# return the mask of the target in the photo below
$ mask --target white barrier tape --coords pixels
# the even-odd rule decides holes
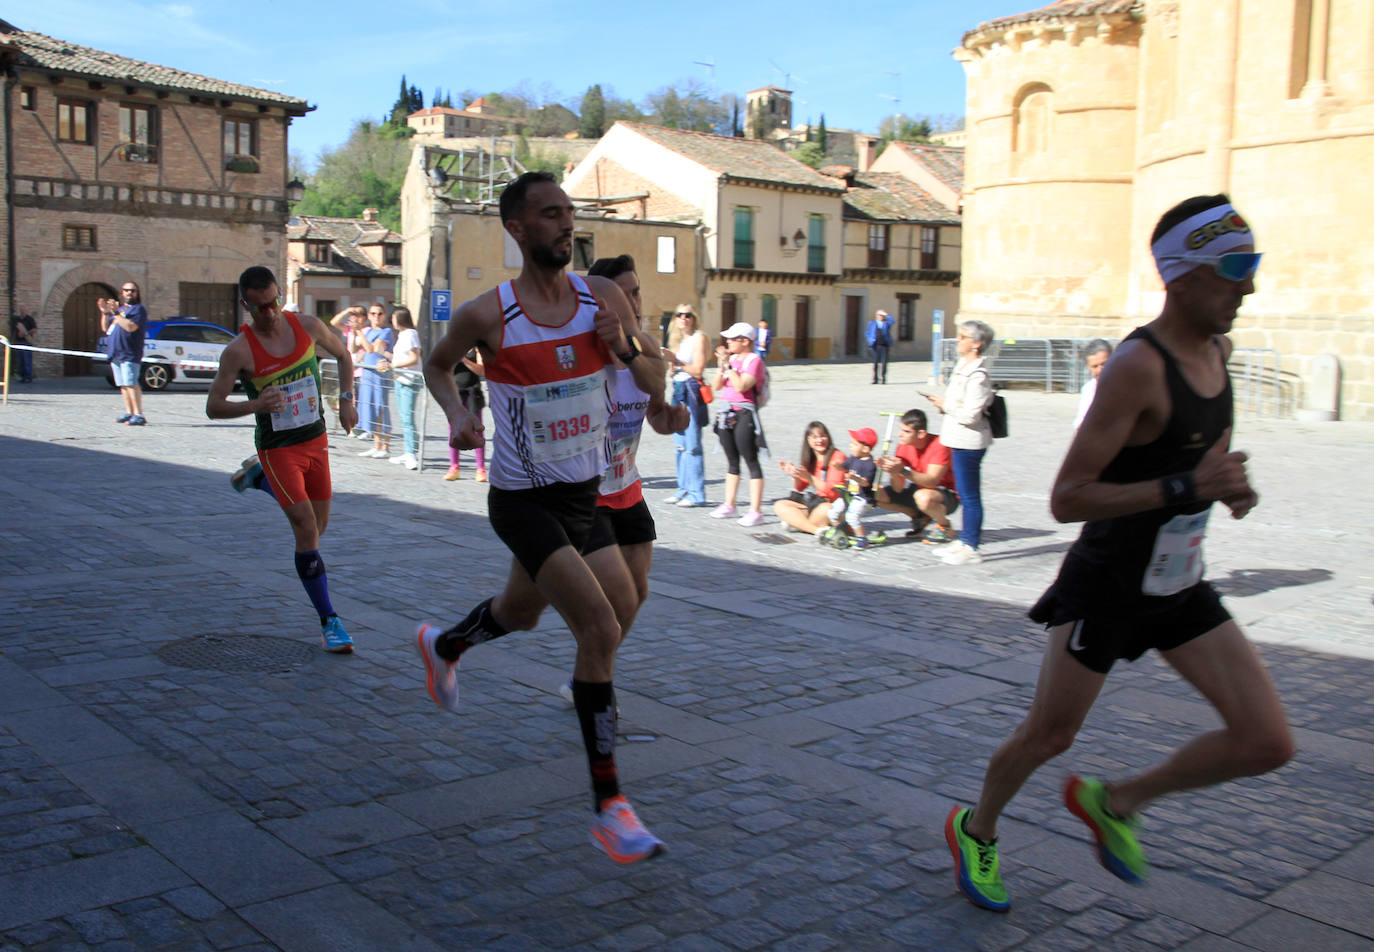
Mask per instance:
[[[92,358],[100,360],[107,360],[106,356],[98,353],[40,347],[18,344],[6,343],[5,346],[12,350],[25,350],[40,353],[49,353]]]

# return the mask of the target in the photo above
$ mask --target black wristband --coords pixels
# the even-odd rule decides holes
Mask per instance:
[[[1160,481],[1165,505],[1181,505],[1196,501],[1198,497],[1193,472],[1187,471],[1162,477]]]

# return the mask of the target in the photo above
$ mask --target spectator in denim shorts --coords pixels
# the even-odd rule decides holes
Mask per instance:
[[[142,303],[139,288],[133,281],[126,281],[121,287],[121,301],[103,299],[99,302],[102,334],[108,335],[108,356],[116,386],[120,389],[126,411],[114,421],[136,427],[147,423],[142,411],[141,387],[139,381],[148,316]]]

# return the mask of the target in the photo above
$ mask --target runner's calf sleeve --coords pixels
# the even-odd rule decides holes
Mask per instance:
[[[478,605],[459,623],[441,634],[435,641],[435,650],[438,655],[448,661],[456,661],[460,655],[470,647],[508,634],[508,630],[498,623],[491,612],[491,608],[494,598],[489,598]]]
[[[614,690],[611,682],[597,683],[574,680],[572,684],[573,703],[579,720],[591,774],[595,808],[599,813],[602,802],[619,794],[618,777],[614,754],[617,719]]]
[[[320,617],[322,623],[335,613],[329,598],[325,566],[318,550],[313,550],[306,552],[295,552],[295,568],[308,596]]]

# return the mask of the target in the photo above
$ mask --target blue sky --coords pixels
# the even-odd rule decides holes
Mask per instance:
[[[587,16],[597,5],[537,2],[519,6],[506,2],[418,0],[396,5],[341,0],[329,5],[244,0],[231,4],[48,0],[2,15],[16,26],[81,44],[226,80],[272,89],[307,100],[318,109],[292,124],[291,147],[312,168],[320,151],[342,143],[357,118],[380,118],[395,101],[402,73],[423,92],[427,106],[435,89],[501,91],[522,83],[551,91],[558,100],[577,99],[594,82],[638,103],[651,91],[690,77],[711,84],[722,94],[787,83],[794,91],[794,120],[826,118],[827,126],[875,131],[883,116],[964,114],[964,71],[950,54],[964,33],[982,21],[1034,9],[1048,0],[967,0],[907,0],[878,15],[819,0],[764,5],[700,0],[694,3],[648,4],[632,13],[598,22]]]

